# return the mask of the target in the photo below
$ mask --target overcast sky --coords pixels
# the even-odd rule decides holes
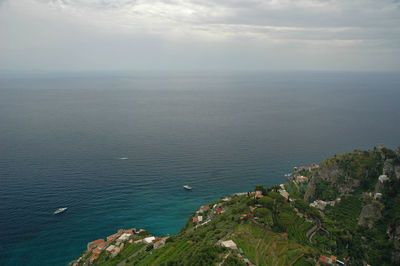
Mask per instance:
[[[0,70],[19,70],[91,71],[100,70],[273,70],[400,71],[400,0],[197,0],[0,0]]]

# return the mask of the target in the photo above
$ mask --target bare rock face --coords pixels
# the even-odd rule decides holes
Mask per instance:
[[[340,175],[343,175],[343,170],[335,166],[330,166],[328,167],[322,167],[318,169],[318,174],[322,179],[332,181],[330,182],[335,183],[337,179]]]
[[[381,211],[382,213],[383,207],[380,203],[376,202],[372,202],[371,204],[368,204],[364,206],[358,219],[358,225],[362,226],[363,227],[367,227],[371,229],[376,221],[378,221],[382,216]]]
[[[316,189],[316,184],[318,180],[326,180],[331,182],[329,183],[335,184],[339,176],[343,174],[343,170],[339,168],[336,166],[327,166],[323,167],[320,167],[316,173],[311,178],[304,196],[304,201],[309,201],[314,198]]]

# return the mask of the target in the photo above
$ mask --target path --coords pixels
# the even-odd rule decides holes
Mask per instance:
[[[310,242],[311,242],[311,240],[315,233],[319,230],[320,230],[321,226],[321,223],[319,219],[316,219],[316,225],[311,228],[306,234],[307,237]]]

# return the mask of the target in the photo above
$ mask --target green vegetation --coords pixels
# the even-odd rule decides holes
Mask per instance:
[[[289,194],[289,199],[284,198],[285,193],[278,184],[267,188],[260,184],[255,187],[255,191],[261,191],[262,195],[256,197],[255,193],[232,198],[228,201],[217,200],[208,206],[216,204],[225,211],[217,215],[216,209],[203,212],[203,225],[191,221],[196,214],[192,215],[180,232],[167,239],[165,246],[155,250],[152,244],[126,244],[120,254],[113,258],[103,252],[94,264],[101,265],[114,265],[129,258],[126,265],[245,265],[245,258],[255,265],[315,265],[320,255],[336,256],[348,265],[359,265],[365,263],[373,265],[399,265],[400,261],[391,258],[400,257],[399,240],[393,236],[400,226],[400,179],[395,176],[394,166],[400,165],[399,154],[384,147],[370,151],[356,151],[333,157],[322,162],[318,169],[309,170],[305,167],[291,175],[294,179],[298,175],[309,177],[309,182],[297,183],[291,181],[284,183],[284,188]],[[224,248],[220,243],[230,239],[236,244],[237,249]],[[322,207],[316,205],[319,209],[310,206],[309,199],[326,201]],[[378,180],[384,169],[389,180],[382,184]],[[85,254],[83,262],[89,258],[91,254]],[[148,232],[142,232],[140,237],[144,237]],[[207,217],[212,219],[205,223]]]

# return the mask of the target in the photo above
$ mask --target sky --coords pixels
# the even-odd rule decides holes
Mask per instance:
[[[104,71],[135,70],[201,70],[324,71],[400,71],[400,0],[189,0],[185,1],[177,0],[0,0],[0,70],[25,71]]]

